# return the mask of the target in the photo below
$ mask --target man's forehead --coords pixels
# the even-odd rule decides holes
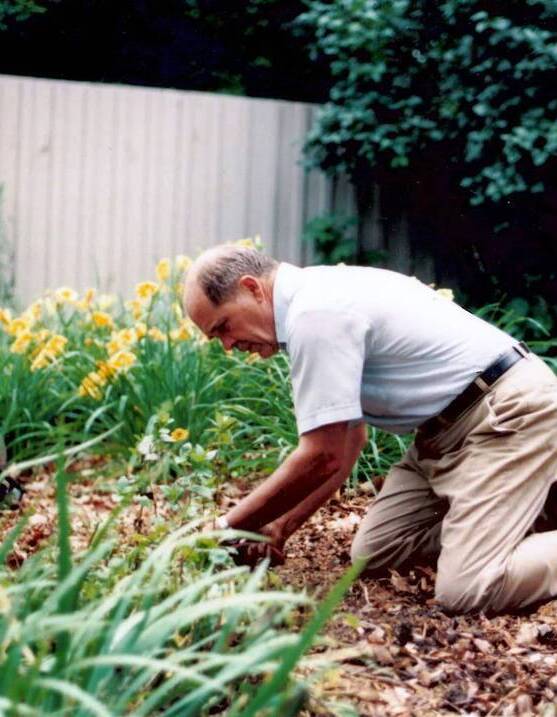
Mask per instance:
[[[215,307],[206,296],[202,290],[195,286],[187,296],[187,310],[190,317],[205,334],[209,334],[220,319],[221,307]]]

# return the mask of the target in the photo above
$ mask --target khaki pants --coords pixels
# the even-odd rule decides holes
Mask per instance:
[[[436,599],[450,611],[463,612],[478,609],[500,610],[519,607],[557,595],[557,530],[528,535],[544,506],[550,487],[557,479],[557,378],[538,357],[531,354],[514,365],[498,380],[478,403],[451,425],[432,436],[426,436],[418,430],[415,441],[401,461],[391,469],[378,496],[360,525],[352,546],[352,558],[366,558],[370,572],[437,557]]]

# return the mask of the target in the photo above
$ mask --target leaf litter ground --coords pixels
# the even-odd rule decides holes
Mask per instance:
[[[353,585],[317,643],[297,671],[308,676],[319,670],[320,677],[312,689],[310,702],[303,714],[308,717],[325,717],[349,713],[332,711],[331,702],[352,703],[354,714],[370,717],[456,715],[482,716],[539,715],[557,717],[557,599],[522,614],[449,616],[436,605],[433,594],[435,574],[431,568],[418,566],[404,576],[393,570],[388,577],[377,580],[362,577]],[[293,536],[287,546],[287,562],[274,570],[274,581],[298,589],[304,589],[319,599],[348,567],[351,538],[373,497],[361,493],[330,501]],[[52,539],[57,522],[52,474],[47,472],[25,478],[26,495],[19,510],[0,512],[0,539],[17,522],[23,511],[34,511],[8,562],[15,570],[24,560]],[[97,525],[102,524],[116,505],[113,495],[93,479],[70,483],[73,549],[78,552],[86,548]],[[138,535],[147,531],[156,512],[172,521],[173,511],[157,493],[150,509],[132,505],[119,518],[118,531],[123,543],[133,545]],[[240,481],[226,486],[220,499],[223,509],[237,501],[254,483]]]

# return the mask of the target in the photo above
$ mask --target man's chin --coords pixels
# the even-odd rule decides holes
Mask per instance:
[[[278,345],[265,345],[256,351],[261,358],[268,358],[272,356],[278,352]]]

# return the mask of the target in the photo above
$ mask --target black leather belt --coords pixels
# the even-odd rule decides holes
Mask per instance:
[[[449,424],[453,423],[470,408],[474,405],[487,393],[489,388],[511,367],[531,352],[524,342],[519,342],[503,354],[471,383],[446,407],[437,415],[424,422],[418,429],[420,433],[432,434]]]

